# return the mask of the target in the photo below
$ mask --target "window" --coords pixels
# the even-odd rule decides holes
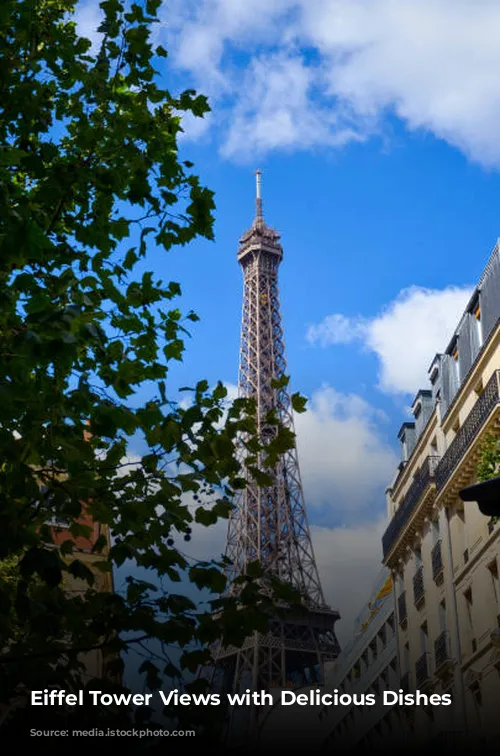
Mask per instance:
[[[428,631],[427,622],[425,622],[421,625],[420,632],[420,637],[421,649],[422,653],[426,653],[428,649]]]
[[[436,545],[439,540],[440,536],[440,530],[439,521],[437,517],[434,520],[433,518],[431,522],[432,540],[433,546]]]
[[[414,557],[415,561],[415,570],[418,570],[422,565],[422,558],[421,551],[418,547],[418,549],[415,549]]]
[[[487,565],[490,576],[490,579],[493,597],[495,605],[498,604],[499,596],[499,579],[498,564],[496,559],[495,559]],[[495,606],[495,617],[497,614],[497,606]]]
[[[457,516],[454,523],[455,527],[457,547],[457,560],[459,559],[458,555],[462,550],[465,564],[465,554],[468,545],[467,540],[467,533],[465,523],[465,509],[460,501],[455,511]],[[458,563],[454,566],[460,566]]]
[[[396,575],[396,579],[397,595],[398,597],[403,594],[405,589],[404,582],[404,577],[402,573],[398,572]]]
[[[482,707],[482,696],[480,686],[478,682],[471,685],[471,691],[475,705],[478,711]]]
[[[469,637],[471,646],[472,654],[476,651],[477,647],[477,643],[474,637],[473,614],[472,615],[473,605],[473,599],[471,586],[465,590],[463,594],[465,602],[466,611],[468,623]]]
[[[386,667],[382,672],[380,678],[382,686],[385,689],[389,687],[389,667]]]
[[[392,613],[387,620],[387,624],[389,631],[389,635],[390,633],[391,637],[395,630],[395,620],[394,613]]]
[[[381,648],[384,648],[386,644],[386,629],[384,625],[380,630],[378,634],[378,638]]]
[[[405,672],[408,672],[410,668],[410,652],[409,643],[407,642],[404,647],[403,662],[404,660],[404,668]]]
[[[445,631],[446,627],[446,604],[444,599],[440,602],[439,607],[439,620],[440,628],[441,632]]]
[[[474,315],[478,340],[479,345],[481,346],[483,341],[482,329],[481,316],[481,309],[478,303],[474,311]]]

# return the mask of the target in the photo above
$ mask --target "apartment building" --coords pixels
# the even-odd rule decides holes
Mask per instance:
[[[322,734],[322,751],[329,752],[333,749],[349,751],[361,748],[371,749],[394,742],[399,743],[407,729],[407,715],[404,710],[396,705],[383,705],[383,691],[398,691],[399,685],[396,633],[396,621],[394,607],[392,578],[390,572],[384,568],[380,573],[364,608],[355,623],[352,641],[342,652],[336,661],[328,665],[325,682],[325,692],[337,691],[339,696],[353,697],[353,703],[345,705],[325,706],[320,710],[318,727]],[[370,694],[375,705],[357,705],[364,693],[365,699]]]
[[[399,433],[402,460],[387,494],[389,523],[383,537],[384,563],[391,572],[395,586],[399,662],[403,689],[452,694],[452,706],[413,707],[413,732],[422,739],[470,739],[500,745],[500,649],[497,644],[500,609],[500,526],[482,515],[475,503],[462,504],[458,491],[476,480],[477,467],[487,435],[500,436],[500,245],[498,241],[449,343],[442,353],[430,357],[429,384],[416,394],[412,407],[412,422],[404,422]]]

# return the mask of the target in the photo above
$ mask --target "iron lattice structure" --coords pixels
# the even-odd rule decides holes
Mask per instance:
[[[239,494],[229,523],[226,554],[232,565],[229,571],[229,592],[238,590],[231,581],[245,573],[248,563],[260,561],[266,575],[272,575],[290,584],[301,593],[303,606],[300,610],[277,613],[266,634],[255,633],[247,639],[241,649],[218,647],[215,651],[216,667],[223,679],[218,683],[230,693],[247,689],[258,690],[297,686],[321,681],[325,661],[336,659],[340,649],[334,630],[339,614],[326,605],[315,560],[305,506],[296,447],[283,455],[272,474],[272,486],[260,487],[249,476],[247,487]],[[264,223],[260,185],[261,175],[257,171],[257,214],[251,228],[240,240],[238,259],[243,271],[244,288],[239,377],[239,395],[245,397],[253,397],[257,405],[258,434],[263,445],[274,437],[276,426],[265,421],[273,409],[281,424],[293,432],[294,426],[291,398],[286,385],[275,386],[286,374],[285,348],[279,298],[278,271],[283,255],[279,234]]]

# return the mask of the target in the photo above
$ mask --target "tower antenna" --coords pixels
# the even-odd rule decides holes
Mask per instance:
[[[260,169],[255,171],[256,181],[256,218],[260,220],[263,219],[262,197],[261,194],[261,180],[262,172]]]

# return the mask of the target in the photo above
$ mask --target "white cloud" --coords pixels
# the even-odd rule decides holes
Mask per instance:
[[[375,506],[379,510],[384,507],[384,491],[398,463],[395,453],[380,434],[379,426],[385,422],[385,417],[357,395],[343,395],[327,385],[312,395],[308,411],[296,417],[296,429],[299,458],[306,502],[312,511],[321,511],[323,520],[352,522]]]
[[[308,340],[312,343],[318,342],[324,347],[336,344],[346,344],[351,343],[365,336],[366,330],[366,320],[362,318],[350,318],[340,314],[333,314],[326,317],[320,324],[314,325],[309,327],[307,335]]]
[[[213,118],[211,112],[207,113],[202,117],[196,116],[190,111],[180,113],[182,121],[181,119],[182,132],[179,135],[179,141],[185,140],[196,141],[200,141],[209,136],[210,128]]]
[[[213,123],[222,138],[225,154],[236,158],[280,147],[302,149],[321,144],[336,145],[376,132],[387,113],[395,114],[411,129],[424,129],[464,151],[468,156],[486,165],[500,166],[500,140],[497,126],[500,115],[500,85],[496,73],[500,63],[500,4],[490,0],[405,0],[255,0],[172,0],[165,2],[162,11],[173,64],[192,73],[196,85],[215,98],[218,114]]]
[[[334,528],[326,528],[312,527],[311,532],[316,559],[326,601],[331,606],[339,610],[341,618],[336,627],[337,635],[342,646],[352,639],[354,621],[365,605],[375,580],[381,568],[382,555],[381,538],[386,526],[385,516],[372,520],[364,520],[350,527]]]
[[[341,523],[347,527],[362,520],[370,519],[385,511],[385,490],[392,477],[399,461],[395,452],[379,430],[387,420],[386,415],[355,394],[341,394],[327,384],[312,395],[306,412],[295,416],[295,422],[300,469],[306,505],[310,520],[328,526]],[[192,539],[182,550],[197,558],[218,558],[223,551],[228,522],[220,520],[215,529],[194,525]],[[228,384],[230,397],[235,398],[238,389]],[[187,497],[186,502],[193,512],[198,505]]]
[[[426,388],[428,384],[427,370],[434,353],[444,351],[457,325],[472,290],[468,288],[450,287],[443,290],[434,290],[417,287],[411,287],[404,290],[375,318],[347,318],[339,314],[327,316],[322,322],[309,328],[307,338],[312,343],[319,343],[324,346],[332,344],[349,343],[358,340],[368,349],[376,354],[380,363],[379,386],[384,392],[398,394],[414,393],[420,388]]]
[[[103,14],[98,3],[93,0],[85,0],[77,6],[76,20],[77,24],[77,33],[81,36],[92,41],[92,47],[89,51],[94,54],[98,51],[99,45],[103,36],[96,31],[102,22],[103,18]]]
[[[286,149],[307,148],[321,145],[340,146],[352,140],[362,140],[362,134],[354,130],[338,109],[317,106],[311,109],[311,99],[322,73],[306,63],[301,56],[284,52],[254,58],[249,65],[242,82],[244,96],[237,100],[234,106],[222,154],[228,157],[248,159],[249,150],[261,154],[277,148]]]
[[[381,565],[381,536],[385,527],[384,504],[384,490],[393,473],[397,463],[395,454],[380,435],[378,428],[385,420],[384,415],[357,395],[343,395],[330,386],[324,386],[313,394],[306,412],[295,417],[299,457],[307,510],[311,524],[311,537],[326,601],[341,612],[341,620],[336,629],[341,645],[351,640],[354,620],[363,607]],[[193,523],[191,541],[184,542],[181,535],[172,534],[180,551],[191,559],[205,561],[218,560],[225,550],[228,521],[220,519],[215,525],[206,527]],[[208,597],[184,585],[180,590],[203,602]],[[193,513],[199,504],[188,494],[184,501]],[[226,383],[230,400],[237,396],[237,387]],[[314,525],[319,509],[325,526]],[[139,459],[135,454],[126,461],[135,463]],[[347,524],[336,526],[339,521]]]
[[[339,611],[341,618],[336,627],[337,635],[342,646],[352,639],[354,621],[365,605],[381,566],[382,555],[381,538],[387,524],[384,515],[371,519],[364,519],[354,525],[331,528],[311,525],[311,538],[325,598],[327,604]],[[193,526],[193,537],[191,542],[179,545],[181,551],[196,560],[217,560],[224,551],[227,529],[227,521],[220,520],[216,525],[207,528],[197,525]]]

